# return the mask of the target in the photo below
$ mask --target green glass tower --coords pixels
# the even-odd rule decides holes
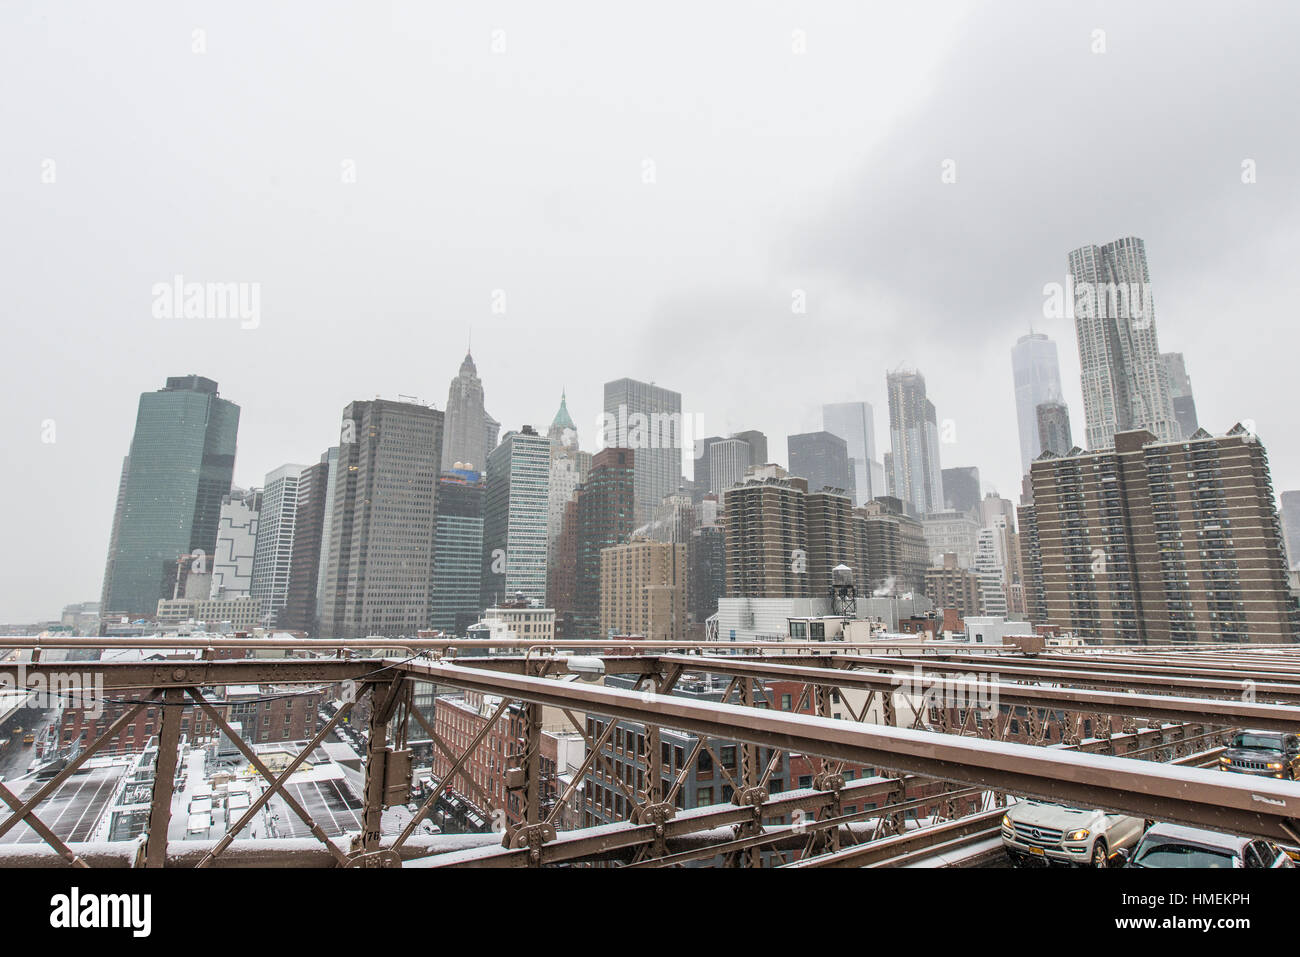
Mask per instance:
[[[218,395],[217,382],[201,376],[169,377],[163,390],[141,394],[132,443],[122,472],[101,602],[102,615],[153,616],[160,598],[171,597],[181,556],[191,556],[185,567],[207,573],[215,547],[222,498],[231,490],[240,407]]]

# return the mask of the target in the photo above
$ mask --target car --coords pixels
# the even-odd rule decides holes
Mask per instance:
[[[1219,761],[1220,769],[1229,772],[1294,780],[1300,777],[1300,736],[1274,731],[1245,730],[1235,734]]]
[[[1048,863],[1054,862],[1082,866],[1107,867],[1114,852],[1133,846],[1141,837],[1145,824],[1143,819],[1096,809],[1082,809],[1041,801],[1020,801],[1011,806],[1003,816],[1000,831],[1004,847],[1015,864]]]
[[[1119,855],[1123,866],[1131,868],[1294,868],[1295,864],[1287,853],[1269,841],[1159,822],[1148,829],[1132,852],[1124,851]]]

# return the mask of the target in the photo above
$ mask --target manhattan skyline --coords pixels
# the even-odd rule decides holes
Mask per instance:
[[[339,416],[348,402],[415,395],[440,409],[472,334],[472,353],[501,434],[529,425],[544,433],[562,392],[587,450],[593,450],[603,384],[626,376],[678,392],[706,436],[758,428],[783,466],[786,436],[820,430],[822,404],[865,401],[874,407],[878,457],[887,451],[885,372],[903,365],[922,372],[940,424],[942,467],[978,466],[985,487],[1016,500],[1021,477],[1010,349],[1031,327],[1056,342],[1077,445],[1086,443],[1073,322],[1043,317],[1043,285],[1063,282],[1069,250],[1130,235],[1144,240],[1159,308],[1160,350],[1184,354],[1201,425],[1214,435],[1250,419],[1267,447],[1277,491],[1300,485],[1300,455],[1285,390],[1300,334],[1285,319],[1300,285],[1291,266],[1299,253],[1295,74],[1281,46],[1300,24],[1296,10],[1266,6],[1250,21],[1208,4],[1131,10],[1106,3],[1078,14],[1010,4],[971,17],[948,5],[927,13],[761,9],[744,18],[667,4],[636,41],[597,15],[579,35],[522,6],[434,14],[402,6],[380,27],[327,4],[312,13],[320,45],[289,44],[298,16],[269,10],[251,31],[240,11],[168,12],[129,28],[106,12],[0,11],[0,52],[33,95],[1,104],[0,186],[10,213],[0,285],[11,354],[30,357],[9,370],[6,497],[24,503],[11,528],[24,549],[5,555],[0,620],[41,620],[68,603],[98,598],[120,470],[139,397],[170,376],[205,375],[241,410],[233,484],[248,489],[284,463],[310,463],[337,441]],[[150,290],[177,275],[193,281],[259,283],[260,321],[154,318]],[[352,58],[401,95],[376,104],[363,85],[331,68],[347,40]],[[1099,95],[1138,84],[1160,111],[1113,117]],[[167,62],[167,86],[130,55],[139,44]],[[316,87],[301,113],[290,115],[300,73]],[[668,77],[651,62],[667,44],[681,75]],[[720,38],[738,59],[732,76],[716,70]],[[1044,82],[1026,90],[1011,84],[1017,71],[1039,69]],[[1076,133],[1104,121],[1110,134],[1094,143]],[[1106,27],[1106,53],[1090,52],[1091,31]],[[411,127],[407,115],[432,108],[439,120]],[[1121,161],[1110,150],[1115,140],[1139,145]],[[205,30],[206,53],[192,52],[192,30]],[[806,33],[806,53],[791,52],[793,30]],[[1257,181],[1242,182],[1244,160],[1257,163]],[[505,31],[505,52],[492,52],[493,30]],[[942,181],[945,160],[955,159],[956,182]]]

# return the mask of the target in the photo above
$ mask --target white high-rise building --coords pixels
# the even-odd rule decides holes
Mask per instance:
[[[1113,448],[1115,433],[1139,429],[1150,431],[1161,442],[1177,441],[1181,436],[1172,401],[1167,368],[1160,353],[1148,267],[1143,240],[1128,236],[1102,246],[1089,245],[1073,250],[1067,259],[1079,352],[1088,449]]]
[[[943,510],[944,500],[939,451],[939,437],[935,406],[927,399],[924,376],[914,370],[887,373],[891,445],[885,468],[889,494],[900,499],[910,515],[917,516]]]
[[[1062,401],[1062,394],[1058,356],[1056,344],[1044,334],[1032,332],[1021,337],[1012,350],[1012,359],[1022,473],[1028,473],[1031,463],[1042,451],[1038,425],[1037,407],[1043,403]]]
[[[500,424],[486,412],[484,404],[484,390],[471,355],[467,352],[456,377],[451,381],[444,420],[444,436],[441,454],[441,471],[453,469],[459,462],[462,467],[482,471],[485,467],[487,455],[495,446]]]
[[[262,507],[259,517],[253,563],[251,597],[261,600],[263,621],[274,627],[287,598],[300,477],[306,466],[287,463],[267,475],[262,495]]]
[[[852,464],[854,484],[853,497],[855,506],[865,505],[874,498],[885,493],[882,480],[883,470],[876,458],[874,412],[872,406],[865,402],[847,402],[822,405],[823,429],[843,439],[847,443],[849,457]]]
[[[974,569],[978,577],[984,613],[991,616],[1005,617],[1007,613],[1007,597],[1004,585],[1006,561],[1005,548],[1005,517],[999,516],[997,520],[1003,524],[1003,528],[989,527],[981,530],[977,540]]]
[[[731,486],[743,482],[746,469],[755,464],[751,459],[751,444],[735,437],[712,442],[708,447],[709,467],[710,480],[720,499]]]
[[[502,441],[488,456],[484,505],[484,543],[483,600],[492,605],[521,592],[526,599],[542,603],[546,597],[548,549],[549,490],[551,454],[551,442],[528,425],[517,431],[507,432]]]
[[[216,546],[213,558],[209,598],[216,600],[227,600],[251,595],[253,567],[261,496],[261,490],[234,490],[222,500]]]

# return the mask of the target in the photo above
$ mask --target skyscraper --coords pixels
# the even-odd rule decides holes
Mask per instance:
[[[1271,643],[1300,641],[1300,613],[1290,592],[1266,454],[1257,438],[1238,424],[1226,436],[1214,437],[1202,431],[1184,441],[1162,442],[1144,430],[1118,433],[1114,448],[1036,461],[1031,468],[1034,518],[1048,622],[1081,636],[1132,644],[1259,642]]]
[[[207,573],[215,550],[222,501],[231,489],[240,407],[218,395],[217,382],[195,375],[168,378],[162,390],[141,394],[130,452],[124,464],[101,602],[102,615],[155,615],[159,599],[172,597],[180,556],[189,556],[190,567],[199,561]]]
[[[1036,406],[1035,414],[1038,436],[1038,451],[1034,454],[1035,459],[1043,450],[1049,450],[1058,455],[1067,454],[1073,446],[1068,408],[1063,402],[1049,401]]]
[[[1072,305],[1079,351],[1088,448],[1095,451],[1113,446],[1115,433],[1143,428],[1163,442],[1180,438],[1171,398],[1167,370],[1160,355],[1149,273],[1143,240],[1127,236],[1100,247],[1091,244],[1074,250],[1068,255],[1068,270],[1072,287]]]
[[[272,627],[278,626],[280,613],[287,599],[298,504],[299,483],[305,466],[286,463],[266,476],[254,555],[251,595],[262,602],[263,623]]]
[[[744,479],[745,471],[750,465],[757,464],[751,457],[752,453],[752,444],[738,438],[715,440],[707,446],[708,468],[709,480],[712,484],[711,491],[718,495],[720,499],[728,488]]]
[[[443,412],[418,404],[378,399],[354,402],[344,408],[337,481],[334,489],[328,561],[320,630],[324,637],[410,636],[429,625],[431,614],[430,596],[433,578],[436,507],[436,483],[442,448]]]
[[[461,636],[477,619],[484,607],[481,595],[483,562],[484,495],[485,487],[481,473],[463,470],[443,473],[439,480],[435,541],[434,579],[430,627]]]
[[[1183,437],[1187,438],[1193,435],[1199,427],[1196,407],[1189,375],[1186,371],[1183,353],[1164,353],[1160,356],[1165,367],[1169,382],[1171,399],[1176,419]]]
[[[980,507],[981,497],[981,485],[978,467],[954,467],[942,469],[942,480],[945,510],[952,510],[970,513],[977,513]]]
[[[548,548],[553,548],[561,532],[564,513],[568,503],[572,500],[578,486],[586,479],[591,463],[591,454],[580,450],[578,432],[567,408],[567,396],[562,394],[561,404],[547,432],[551,453],[548,495]]]
[[[317,463],[304,469],[299,479],[297,493],[297,507],[294,523],[292,548],[286,598],[276,623],[281,629],[306,631],[315,635],[318,628],[317,612],[322,544],[325,539],[325,527],[332,466],[337,464],[337,449],[333,448],[323,453]]]
[[[864,505],[878,494],[884,494],[886,489],[873,487],[874,465],[877,469],[875,443],[874,414],[871,404],[864,402],[847,402],[823,405],[822,416],[825,430],[845,440],[854,478],[854,506]]]
[[[847,443],[843,438],[828,431],[819,431],[788,436],[788,451],[789,471],[793,475],[805,478],[811,491],[819,491],[824,488],[838,488],[850,493],[854,489]]]
[[[487,606],[520,593],[527,599],[541,603],[546,599],[548,543],[549,489],[551,454],[551,442],[536,432],[531,426],[525,425],[518,431],[507,432],[500,444],[488,455],[484,501],[484,546],[482,600]]]
[[[768,464],[768,445],[767,438],[763,432],[755,430],[747,430],[736,433],[731,437],[746,442],[750,447],[750,465]]]
[[[624,378],[606,383],[604,387],[604,425],[601,446],[631,449],[635,452],[635,493],[636,523],[642,525],[651,521],[655,509],[666,496],[677,489],[682,475],[682,449],[692,442],[689,428],[682,417],[681,394],[655,385]]]
[[[605,548],[626,542],[636,526],[635,508],[636,452],[630,449],[604,448],[594,456],[588,479],[580,489],[572,515],[574,524],[573,553],[574,573],[572,626],[576,637],[598,637],[600,626],[600,553]]]
[[[944,497],[940,465],[938,428],[935,407],[927,398],[924,377],[918,372],[900,371],[887,374],[891,446],[886,472],[889,495],[899,499],[909,514],[918,515],[943,509]]]
[[[217,540],[212,562],[212,577],[209,598],[216,600],[227,600],[251,595],[253,565],[259,512],[261,507],[261,489],[249,490],[232,489],[231,493],[224,497],[221,505]]]
[[[446,408],[444,441],[441,453],[441,471],[451,470],[459,463],[464,467],[480,470],[484,468],[488,454],[496,444],[499,424],[487,414],[484,404],[484,391],[471,354],[467,353],[455,378],[451,381]]]
[[[1044,334],[1032,332],[1019,338],[1012,350],[1012,361],[1015,390],[1022,473],[1027,473],[1031,463],[1043,449],[1039,433],[1037,408],[1044,403],[1061,403],[1062,394],[1057,348],[1055,343]]]

